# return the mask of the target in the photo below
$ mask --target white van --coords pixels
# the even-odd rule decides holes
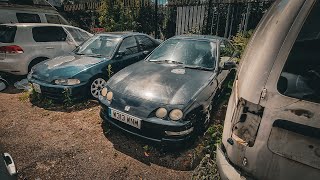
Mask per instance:
[[[320,0],[276,0],[257,28],[241,60],[241,64],[235,81],[229,102],[225,120],[221,146],[217,149],[217,163],[221,179],[241,180],[246,179],[279,180],[292,180],[297,179],[309,180],[320,179],[320,25],[319,21],[320,13]]]
[[[69,23],[58,13],[56,9],[49,4],[46,6],[37,6],[23,5],[19,5],[4,3],[0,2],[0,24],[9,23],[47,23],[60,24],[64,24],[68,25]]]

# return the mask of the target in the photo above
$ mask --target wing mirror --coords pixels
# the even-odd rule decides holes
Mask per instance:
[[[224,62],[222,69],[225,70],[229,70],[236,67],[236,63],[233,61],[228,61]]]
[[[125,52],[123,51],[118,51],[115,58],[118,59],[122,58],[125,54]]]

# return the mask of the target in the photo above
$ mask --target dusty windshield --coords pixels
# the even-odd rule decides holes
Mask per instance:
[[[164,62],[169,63],[182,64],[188,67],[198,67],[203,68],[214,69],[216,60],[216,43],[211,42],[202,40],[178,39],[172,39],[165,42],[149,56],[148,61],[153,62]]]
[[[88,56],[94,55],[106,57],[111,57],[116,47],[120,40],[119,38],[110,36],[102,35],[97,36],[93,37],[86,42],[78,48],[75,52],[76,54],[83,55],[90,55]]]

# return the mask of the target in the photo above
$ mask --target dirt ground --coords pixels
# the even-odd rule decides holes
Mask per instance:
[[[1,150],[10,153],[13,157],[17,166],[19,179],[113,179],[117,180],[126,179],[191,179],[192,175],[192,170],[196,165],[192,153],[194,153],[192,147],[182,152],[166,152],[156,149],[141,140],[129,136],[116,129],[110,129],[103,127],[98,113],[100,109],[99,105],[95,102],[90,102],[78,107],[72,109],[58,108],[45,109],[34,105],[27,100],[21,100],[24,93],[11,87],[0,93],[0,142]]]

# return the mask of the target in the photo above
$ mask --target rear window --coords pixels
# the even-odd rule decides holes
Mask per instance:
[[[5,43],[10,43],[14,42],[14,40],[17,28],[16,26],[0,26],[0,42]]]
[[[22,13],[16,13],[17,19],[19,23],[41,23],[41,22],[40,18],[38,14]]]
[[[33,39],[37,42],[53,42],[66,41],[67,35],[65,31],[64,31],[62,27],[54,26],[43,26],[39,27],[36,27],[32,28]]]

